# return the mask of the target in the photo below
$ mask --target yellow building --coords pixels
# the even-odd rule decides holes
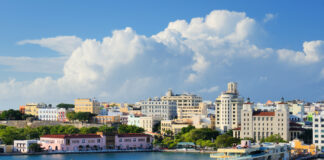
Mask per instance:
[[[314,144],[308,145],[304,145],[302,141],[296,139],[291,142],[292,146],[291,144],[292,149],[291,147],[291,153],[292,155],[296,155],[307,154],[316,155],[316,148]]]
[[[97,100],[93,99],[89,99],[89,98],[87,99],[75,99],[75,112],[89,112],[95,114],[99,114],[100,112],[100,104]]]
[[[94,121],[97,123],[106,124],[115,123],[119,123],[120,121],[120,117],[119,115],[117,116],[99,115],[98,115],[94,117]]]
[[[187,127],[190,125],[192,125],[192,121],[191,123],[190,119],[178,119],[174,120],[162,120],[161,123],[161,133],[162,135],[166,135],[166,134],[169,129],[172,133],[174,135],[175,135],[182,131],[181,130],[182,128]]]
[[[26,104],[25,107],[25,114],[36,116],[38,116],[38,109],[41,108],[45,108],[47,107],[46,104],[42,103],[38,104],[40,103],[28,103],[30,104]]]

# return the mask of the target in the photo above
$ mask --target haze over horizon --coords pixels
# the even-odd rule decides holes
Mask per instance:
[[[237,81],[240,95],[255,102],[276,101],[283,97],[287,100],[298,99],[309,101],[317,101],[324,100],[324,1],[282,1],[261,2],[254,0],[246,2],[228,1],[165,1],[142,1],[138,2],[128,1],[109,2],[103,1],[81,1],[25,1],[5,0],[0,2],[0,110],[15,108],[30,102],[44,102],[48,104],[73,103],[74,98],[89,98],[96,97],[100,100],[118,102],[134,102],[157,96],[162,96],[171,87],[175,93],[189,92],[202,96],[204,100],[214,101],[221,92],[226,90],[228,81]]]

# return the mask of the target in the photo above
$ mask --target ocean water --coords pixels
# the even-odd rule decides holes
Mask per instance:
[[[209,154],[191,153],[176,153],[156,152],[132,152],[128,153],[106,153],[84,154],[65,154],[43,155],[33,155],[11,156],[0,156],[0,160],[211,160],[213,159],[209,157]]]

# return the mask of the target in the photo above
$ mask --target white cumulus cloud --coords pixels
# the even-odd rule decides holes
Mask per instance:
[[[277,51],[279,58],[279,60],[290,63],[290,64],[299,65],[305,65],[317,63],[321,61],[323,59],[324,55],[324,41],[320,40],[315,40],[317,41],[312,41],[304,42],[303,45],[303,52],[299,51],[295,51],[287,49],[281,49]]]
[[[265,23],[270,21],[276,17],[276,15],[271,13],[267,13],[264,18],[263,21]]]

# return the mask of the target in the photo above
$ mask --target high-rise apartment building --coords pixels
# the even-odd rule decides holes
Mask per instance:
[[[229,82],[227,91],[222,93],[217,99],[216,97],[215,106],[215,121],[216,129],[221,132],[226,132],[231,129],[237,128],[240,125],[241,121],[241,112],[244,99],[240,97],[237,88],[237,83],[233,82]]]
[[[200,101],[201,103],[203,98],[193,94],[175,94],[175,96],[172,92],[172,90],[169,90],[166,94],[166,95],[161,97],[161,100],[164,101],[168,101],[175,102],[177,105],[177,115],[179,119],[183,119],[190,118],[194,115],[197,115],[202,114],[203,111],[199,105]]]
[[[75,112],[89,112],[95,114],[99,114],[100,112],[100,104],[97,100],[93,99],[75,99]]]

